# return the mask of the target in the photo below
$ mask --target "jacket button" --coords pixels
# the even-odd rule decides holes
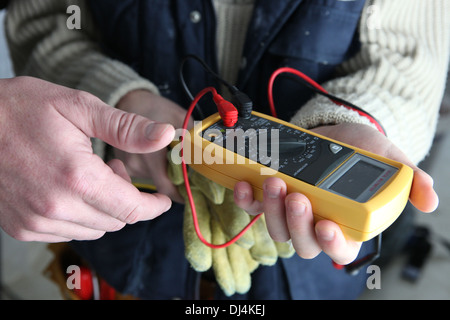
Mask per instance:
[[[192,23],[197,23],[201,21],[201,14],[200,12],[195,10],[190,13],[190,19]]]

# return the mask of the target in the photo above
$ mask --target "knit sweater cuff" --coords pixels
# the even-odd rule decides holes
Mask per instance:
[[[376,129],[375,125],[369,121],[367,117],[360,115],[355,111],[339,105],[324,96],[319,95],[308,101],[292,118],[290,122],[300,127],[307,129],[311,129],[319,126],[330,125],[334,125],[342,123],[356,123],[368,125]],[[338,94],[337,96],[342,99],[348,101],[366,111],[371,112],[368,110],[383,110],[379,107],[384,103],[370,94],[359,95],[355,93],[350,93],[348,94]]]
[[[94,68],[90,70],[83,76],[77,89],[87,91],[95,95],[111,106],[115,106],[124,95],[131,91],[140,89],[147,90],[154,93],[159,94],[158,88],[151,82],[141,77],[132,69],[119,61],[108,59],[103,59],[101,63]]]

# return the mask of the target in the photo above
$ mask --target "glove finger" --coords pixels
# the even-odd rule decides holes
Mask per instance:
[[[295,252],[295,250],[292,245],[291,241],[285,242],[278,242],[274,241],[276,248],[277,248],[278,256],[282,258],[289,258],[293,256]]]
[[[236,291],[235,286],[235,281],[232,268],[229,261],[227,250],[227,248],[221,248],[217,249],[212,249],[212,264],[214,271],[215,277],[218,284],[226,295],[229,296],[233,295]],[[217,220],[211,218],[211,225],[212,237],[213,243],[220,244],[226,242],[226,237],[221,228]]]
[[[259,266],[259,262],[258,262],[255,260],[253,258],[249,250],[243,250],[243,253],[242,253],[245,259],[249,272],[251,273],[256,270]]]
[[[208,270],[212,264],[212,255],[211,248],[202,243],[200,239],[199,239],[195,230],[194,223],[192,215],[192,211],[186,196],[186,190],[183,188],[179,188],[182,195],[185,198],[186,202],[184,213],[183,230],[183,234],[185,245],[185,256],[195,270],[201,272]],[[201,192],[196,187],[191,189],[195,205],[199,227],[204,238],[210,243],[211,240],[210,217],[206,201]]]
[[[210,180],[197,172],[193,171],[189,179],[193,185],[197,186],[210,201],[215,204],[220,204],[224,201],[224,197],[226,188]]]
[[[178,186],[183,184],[184,180],[182,170],[182,166],[173,162],[171,156],[171,152],[168,152],[167,155],[168,162],[167,171],[168,176],[170,180],[174,185]]]
[[[251,286],[251,272],[245,255],[246,251],[248,254],[248,249],[245,249],[235,244],[231,244],[227,249],[228,258],[233,272],[235,284],[235,292],[242,294],[247,293]]]
[[[224,231],[228,237],[228,238],[232,238],[240,232],[247,226],[251,219],[251,217],[242,209],[237,206],[234,202],[234,196],[232,191],[227,189],[225,193],[224,201],[221,205],[211,206],[212,210],[217,216]],[[252,228],[251,228],[240,237],[236,242],[236,244],[246,249],[251,248],[255,243]]]
[[[277,249],[274,242],[268,233],[264,218],[262,215],[255,223],[252,228],[255,242],[254,246],[250,250],[252,257],[261,264],[270,266],[276,263],[278,256]]]

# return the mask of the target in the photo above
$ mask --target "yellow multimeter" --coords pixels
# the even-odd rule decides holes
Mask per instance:
[[[406,165],[325,137],[264,114],[253,111],[250,117],[238,119],[237,123],[231,128],[224,126],[219,114],[215,114],[196,124],[184,137],[183,148],[184,161],[193,169],[226,188],[233,189],[237,181],[247,181],[252,185],[255,199],[262,200],[263,196],[262,184],[270,176],[279,177],[285,181],[288,193],[300,192],[309,198],[316,221],[323,219],[331,220],[338,224],[346,237],[358,241],[366,241],[378,235],[393,223],[401,213],[408,201],[413,175],[413,170]],[[180,150],[180,144],[172,149],[173,155]]]

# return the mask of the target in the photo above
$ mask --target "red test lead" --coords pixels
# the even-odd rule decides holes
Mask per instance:
[[[236,123],[238,119],[238,112],[236,108],[235,108],[233,104],[223,98],[223,97],[216,93],[215,95],[213,92],[213,99],[218,109],[219,114],[221,117],[225,127],[233,127]]]

